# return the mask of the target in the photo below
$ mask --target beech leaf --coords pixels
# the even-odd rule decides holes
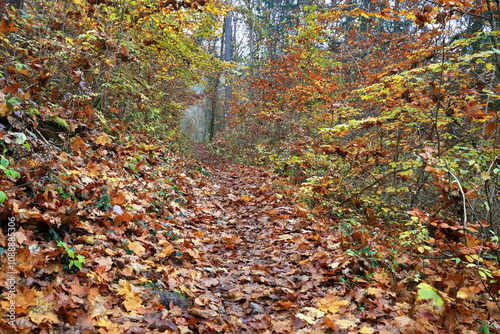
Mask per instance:
[[[421,300],[430,300],[439,308],[440,308],[444,305],[444,301],[438,292],[433,287],[426,283],[420,283],[417,287],[419,288],[418,293],[418,299]]]

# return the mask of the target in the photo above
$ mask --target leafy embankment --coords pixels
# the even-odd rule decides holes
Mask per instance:
[[[399,2],[376,1],[343,1],[302,7],[293,28],[278,41],[284,52],[274,54],[245,70],[245,74],[233,87],[231,126],[216,136],[214,148],[240,161],[269,166],[298,185],[297,194],[315,214],[328,215],[342,235],[357,242],[345,245],[345,253],[367,259],[380,257],[392,262],[378,265],[395,274],[396,280],[407,280],[409,292],[413,290],[411,280],[431,285],[455,298],[465,297],[464,293],[480,300],[499,302],[500,216],[499,102],[500,94],[499,6],[491,1],[425,1],[408,0]],[[262,36],[264,46],[275,38]],[[476,329],[485,332],[490,330],[478,323]],[[276,16],[288,14],[283,5]]]
[[[46,332],[133,333],[170,331],[177,333],[252,333],[268,331],[278,333],[341,333],[355,330],[361,333],[438,333],[443,331],[464,333],[494,316],[496,304],[478,300],[468,287],[474,280],[466,271],[444,274],[451,269],[434,262],[421,263],[402,254],[389,263],[383,230],[373,236],[362,230],[345,232],[355,223],[351,217],[335,222],[312,217],[306,208],[295,203],[294,188],[267,170],[226,162],[198,147],[197,152],[205,164],[179,158],[158,146],[126,142],[113,145],[105,134],[87,146],[88,159],[83,160],[78,149],[71,155],[60,153],[58,162],[50,166],[51,176],[44,181],[10,188],[1,218],[16,217],[19,228],[15,235],[19,246],[17,254],[18,285],[16,298],[17,328],[20,333]],[[409,271],[425,264],[426,268],[420,268],[429,284],[419,283],[414,278],[402,279]],[[14,331],[2,316],[2,332]],[[2,299],[2,310],[7,310],[9,299]],[[1,282],[5,281],[8,270],[2,270]],[[1,234],[2,246],[6,246],[6,234]]]

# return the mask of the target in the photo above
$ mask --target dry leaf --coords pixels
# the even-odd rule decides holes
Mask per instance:
[[[133,251],[134,251],[134,253],[140,257],[141,257],[145,254],[146,250],[142,245],[140,242],[135,241],[128,244],[128,248]]]

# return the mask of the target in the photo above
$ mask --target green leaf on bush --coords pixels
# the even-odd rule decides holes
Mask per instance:
[[[0,156],[1,157],[0,160],[0,165],[5,166],[3,167],[7,167],[9,164],[9,160],[3,156]]]
[[[6,202],[4,201],[8,199],[8,197],[5,192],[1,191],[0,192],[0,203]]]

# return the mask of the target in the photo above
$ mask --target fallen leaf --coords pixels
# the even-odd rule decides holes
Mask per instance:
[[[212,287],[219,285],[219,281],[217,279],[213,278],[202,278],[201,281],[204,286],[209,288]]]
[[[162,246],[162,249],[159,255],[160,258],[167,258],[176,251],[175,250],[175,249],[171,243],[165,240],[163,240],[159,242],[159,245]]]
[[[39,325],[43,322],[55,323],[59,323],[58,317],[54,312],[55,302],[50,302],[43,296],[41,292],[37,291],[36,295],[38,299],[36,301],[34,305],[29,309],[28,314],[29,318],[36,324]]]
[[[457,298],[460,299],[466,299],[468,298],[468,294],[466,292],[462,291],[458,291],[457,294]]]
[[[128,244],[128,248],[133,251],[134,251],[134,253],[140,257],[141,257],[145,254],[146,250],[142,245],[140,242],[135,241]]]
[[[106,145],[111,143],[112,141],[112,140],[105,132],[98,137],[96,138],[95,143],[99,145]]]
[[[354,317],[355,316],[350,314],[346,316],[346,319],[339,319],[334,322],[339,326],[340,329],[354,329],[356,328],[358,323],[359,323],[359,320]]]
[[[300,319],[305,321],[310,324],[314,324],[317,320],[318,318],[322,318],[325,314],[325,313],[317,309],[310,307],[306,307],[301,310],[306,312],[305,314],[303,313],[297,313],[296,316]]]
[[[337,313],[340,308],[341,307],[349,304],[350,303],[346,300],[340,300],[338,296],[334,295],[330,295],[318,300],[317,304],[319,308],[319,310],[333,314]]]
[[[0,22],[0,33],[5,34],[9,33],[10,32],[14,32],[18,31],[18,27],[17,29],[15,20],[11,21],[5,19],[1,19]]]
[[[96,295],[94,299],[90,301],[89,312],[91,318],[98,318],[100,319],[109,312],[109,307],[107,304],[105,297],[101,296],[100,294]]]
[[[205,319],[213,319],[217,317],[218,315],[218,313],[216,311],[212,310],[206,310],[194,308],[191,308],[187,310],[189,313]]]
[[[133,293],[129,293],[126,297],[126,298],[123,303],[124,307],[130,312],[131,311],[138,313],[144,313],[146,309],[145,308],[142,304],[142,300],[140,297]]]
[[[367,326],[362,327],[359,331],[360,334],[373,334],[377,331],[376,330],[366,325]]]

